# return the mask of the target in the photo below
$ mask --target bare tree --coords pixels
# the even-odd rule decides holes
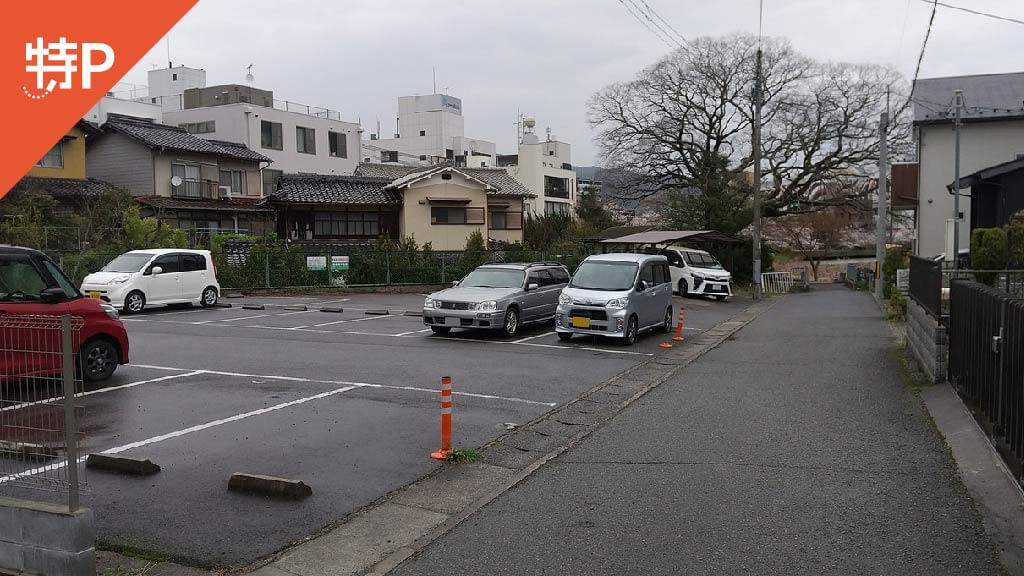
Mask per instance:
[[[633,171],[636,175],[636,184],[620,194],[625,198],[638,199],[670,190],[696,188],[706,195],[728,194],[738,188],[729,184],[751,169],[751,135],[753,111],[754,60],[758,45],[756,36],[738,34],[720,38],[699,38],[643,71],[633,81],[613,84],[595,94],[588,103],[588,120],[595,130],[604,165]],[[878,113],[886,109],[889,89],[895,101],[905,93],[906,84],[895,70],[878,66],[817,63],[795,52],[786,40],[770,39],[763,41],[763,167],[770,185],[763,187],[765,215],[778,215],[784,206],[809,200],[813,191],[839,177],[859,176],[870,180],[871,166],[876,161]],[[906,113],[891,121],[890,141],[897,142],[907,135]],[[717,158],[728,158],[724,166]]]

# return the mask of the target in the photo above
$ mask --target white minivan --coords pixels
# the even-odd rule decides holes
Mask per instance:
[[[212,256],[208,250],[167,249],[133,250],[118,256],[99,271],[84,278],[81,291],[91,297],[103,300],[128,314],[141,312],[146,306],[188,303],[211,307],[217,303],[220,289]]]
[[[731,285],[731,273],[724,268],[715,257],[706,251],[684,247],[670,246],[657,252],[665,256],[668,260],[674,290],[684,297],[690,295],[703,295],[712,296],[721,301],[732,296]]]

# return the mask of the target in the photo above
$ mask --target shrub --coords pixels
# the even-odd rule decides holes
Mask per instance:
[[[909,267],[909,253],[905,248],[901,247],[888,249],[883,264],[883,273],[884,277],[883,294],[885,298],[889,298],[896,291],[896,278],[898,269]]]
[[[1008,266],[1012,268],[1024,268],[1024,211],[1019,211],[1011,217],[1009,223],[1004,227],[1007,237],[1009,256]]]
[[[887,319],[895,321],[902,321],[906,319],[907,309],[907,299],[899,290],[893,290],[886,301],[886,315]]]
[[[986,270],[990,271],[1004,269],[1009,261],[1009,251],[1007,233],[1001,228],[980,228],[973,230],[971,240],[971,259],[972,267],[979,270]],[[995,272],[979,272],[974,275],[978,281],[989,285],[994,283],[997,276]]]

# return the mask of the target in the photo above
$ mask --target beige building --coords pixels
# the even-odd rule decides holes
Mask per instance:
[[[516,155],[498,155],[498,165],[504,167],[508,173],[532,192],[534,196],[527,204],[528,213],[535,215],[564,214],[573,214],[577,201],[577,177],[572,165],[570,144],[560,141],[548,131],[545,141],[541,141],[534,131],[536,121],[527,117],[524,121],[524,132]]]
[[[447,164],[428,167],[376,164],[360,164],[354,176],[283,175],[274,194],[269,195],[265,203],[276,211],[279,236],[295,241],[324,242],[374,242],[381,237],[396,239],[412,236],[420,246],[429,242],[434,250],[463,250],[471,233],[478,231],[489,244],[523,242],[523,206],[531,197],[530,192],[501,169],[455,167]]]

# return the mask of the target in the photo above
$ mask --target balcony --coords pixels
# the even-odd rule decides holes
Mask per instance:
[[[220,199],[218,183],[213,181],[203,180],[185,180],[178,186],[171,186],[171,197],[178,199]]]

